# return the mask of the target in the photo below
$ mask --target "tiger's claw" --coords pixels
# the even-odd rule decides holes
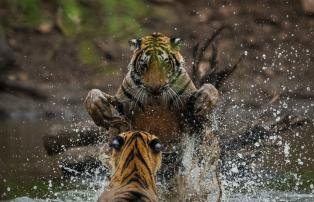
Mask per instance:
[[[194,115],[197,116],[206,116],[217,102],[218,102],[219,96],[218,90],[211,84],[205,84],[193,95],[195,99],[194,108]]]
[[[87,110],[89,114],[95,123],[96,125],[101,126],[106,128],[111,127],[117,127],[119,128],[124,127],[128,128],[129,124],[123,115],[120,114],[116,109],[114,104],[115,100],[114,96],[109,95],[97,89],[92,89],[88,94],[86,98],[84,103]]]

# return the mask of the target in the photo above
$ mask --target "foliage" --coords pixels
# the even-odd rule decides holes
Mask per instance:
[[[98,56],[94,46],[91,42],[87,40],[84,40],[80,42],[79,47],[79,55],[78,53],[79,58],[83,64],[87,64],[92,65],[99,64],[100,60],[100,58]]]
[[[76,35],[79,31],[80,30],[81,16],[81,9],[79,5],[76,0],[59,0],[60,7],[58,8],[57,17],[57,23],[58,25],[62,31],[66,36],[72,36]]]
[[[41,6],[41,0],[6,0],[6,2],[13,16],[11,23],[16,23],[21,24],[25,26],[35,26],[39,24],[42,16]],[[16,20],[15,22],[12,20]]]
[[[72,0],[4,0],[4,4],[9,13],[8,19],[10,25],[36,28],[44,21],[52,16],[55,21],[55,23],[66,36],[73,37],[82,34],[86,31],[91,32],[83,27],[94,29],[93,31],[103,35],[115,35],[119,38],[132,34],[137,35],[141,33],[140,23],[138,22],[139,18],[143,17],[147,10],[141,0],[96,0],[92,1]]]
[[[110,37],[119,40],[136,36],[142,35],[143,30],[140,25],[139,20],[148,12],[142,0],[54,0],[3,0],[0,4],[7,12],[4,19],[0,19],[0,35],[3,28],[25,28],[39,31],[45,33],[50,33],[56,26],[63,35],[71,40],[79,41],[78,45],[77,58],[84,64],[95,66],[101,69],[102,72],[108,73],[112,73],[114,68],[111,66],[105,66],[102,61],[98,50],[92,41],[96,38]]]
[[[144,11],[146,10],[144,6],[140,1],[130,0],[122,0],[118,1],[114,0],[101,0],[102,7],[104,12],[106,15],[107,30],[109,34],[115,34],[119,37],[120,37],[128,33],[133,33],[137,35],[141,34],[141,30],[140,25],[137,21],[136,18],[142,17],[146,12]]]

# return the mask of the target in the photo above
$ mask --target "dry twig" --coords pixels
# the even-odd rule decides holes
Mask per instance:
[[[47,100],[47,95],[46,95],[42,92],[36,88],[23,84],[16,82],[1,80],[0,81],[0,91],[11,93],[21,93],[31,97],[38,100],[43,100],[43,101]]]

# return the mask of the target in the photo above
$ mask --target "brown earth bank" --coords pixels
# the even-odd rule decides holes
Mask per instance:
[[[236,63],[241,55],[245,55],[244,59],[221,87],[221,100],[213,116],[217,133],[221,135],[222,141],[238,136],[241,131],[259,121],[263,123],[272,122],[286,114],[290,114],[307,118],[307,126],[286,131],[273,143],[279,147],[266,149],[262,143],[254,145],[264,152],[265,159],[264,164],[270,169],[278,169],[290,172],[309,173],[314,176],[313,148],[314,92],[314,17],[310,12],[306,12],[301,1],[274,1],[270,0],[256,1],[245,1],[241,0],[227,1],[163,1],[155,0],[143,2],[146,7],[152,9],[155,14],[142,17],[138,20],[145,33],[160,32],[170,36],[177,36],[185,40],[182,50],[189,72],[192,65],[192,50],[196,43],[203,42],[222,26],[228,27],[220,33],[214,44],[217,51],[217,67],[223,69]],[[117,89],[126,73],[131,54],[128,48],[128,40],[137,35],[131,34],[122,38],[115,35],[99,36],[84,33],[74,37],[66,37],[59,27],[53,26],[47,33],[35,28],[8,26],[4,33],[0,46],[0,117],[1,121],[0,134],[0,196],[7,197],[7,187],[12,185],[17,176],[29,176],[40,179],[55,178],[61,175],[56,157],[46,156],[41,137],[47,133],[48,129],[57,125],[66,128],[71,124],[91,120],[83,106],[84,99],[90,89],[98,88],[112,95]],[[87,41],[96,47],[95,54],[99,55],[100,61],[93,63],[79,54],[90,47],[82,45],[82,41]],[[206,70],[214,49],[210,47],[205,53],[204,58],[200,65],[200,74]],[[0,16],[7,18],[11,17],[3,4],[0,8]],[[284,145],[290,145],[291,154],[285,154]],[[246,148],[239,153],[243,154],[249,153],[250,149]],[[287,157],[290,161],[286,165]]]

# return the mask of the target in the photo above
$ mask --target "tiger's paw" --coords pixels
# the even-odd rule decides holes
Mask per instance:
[[[194,115],[197,116],[206,116],[217,102],[218,102],[219,96],[218,90],[211,84],[205,84],[193,95],[195,100],[194,105]]]
[[[88,94],[86,98],[84,103],[87,110],[89,114],[92,118],[96,125],[101,126],[107,128],[111,127],[120,128],[128,128],[129,124],[126,120],[124,116],[119,113],[116,109],[114,105],[114,96],[109,95],[97,89],[92,89]]]

